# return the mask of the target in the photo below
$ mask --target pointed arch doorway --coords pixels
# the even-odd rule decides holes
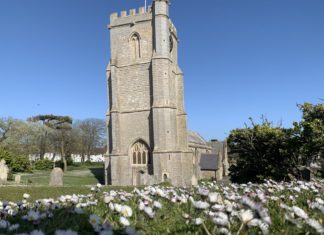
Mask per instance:
[[[132,166],[132,183],[134,186],[145,185],[147,182],[148,171],[148,167],[151,163],[151,156],[148,145],[144,142],[144,141],[140,140],[134,143],[130,149],[130,153]]]

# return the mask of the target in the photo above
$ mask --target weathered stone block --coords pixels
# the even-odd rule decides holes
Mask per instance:
[[[51,171],[50,175],[50,179],[49,184],[51,186],[63,186],[63,176],[64,174],[62,169],[60,168],[55,168]]]
[[[5,160],[1,160],[0,163],[0,185],[3,184],[5,184],[7,181],[9,170],[8,166],[6,164]]]
[[[20,184],[21,180],[21,175],[15,175],[15,182],[16,184]]]

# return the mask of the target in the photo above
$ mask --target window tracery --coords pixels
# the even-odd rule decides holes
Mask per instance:
[[[147,146],[144,142],[140,141],[138,141],[133,145],[131,149],[132,157],[132,164],[137,165],[145,165],[150,164],[150,155],[149,150]]]

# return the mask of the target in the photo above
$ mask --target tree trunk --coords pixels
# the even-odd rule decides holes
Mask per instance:
[[[67,170],[67,163],[65,154],[64,143],[64,139],[62,135],[61,146],[61,156],[63,163],[63,171],[66,172]]]
[[[56,153],[54,151],[52,159],[53,163],[55,160]]]
[[[45,151],[42,145],[40,148],[40,160],[43,160],[44,159]]]
[[[39,145],[40,151],[40,160],[43,160],[44,158],[44,156],[47,150],[47,138],[48,134],[46,128],[45,131],[44,135],[41,136],[40,143],[40,147]],[[45,125],[44,120],[43,122],[43,128]]]
[[[56,166],[55,165],[55,157],[56,153],[53,153],[52,161],[53,163],[53,170]]]
[[[64,168],[63,171],[66,172],[67,170],[67,163],[66,158],[64,155],[62,159],[63,159]]]

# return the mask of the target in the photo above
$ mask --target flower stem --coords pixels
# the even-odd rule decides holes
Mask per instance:
[[[202,224],[205,231],[207,235],[211,235],[211,234],[207,228],[204,222]]]
[[[242,229],[243,229],[244,223],[242,223],[236,235],[239,235]]]

